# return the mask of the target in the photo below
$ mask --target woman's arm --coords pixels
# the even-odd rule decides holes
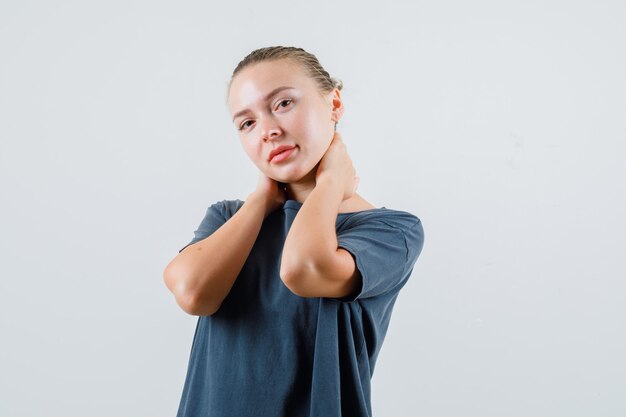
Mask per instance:
[[[345,145],[339,132],[335,131],[333,139],[318,166],[316,173],[316,185],[304,202],[292,224],[284,245],[281,260],[280,275],[285,284],[293,293],[305,297],[334,297],[338,298],[350,295],[360,286],[360,273],[350,252],[338,246],[336,231],[336,220],[341,203],[354,195],[359,181]]]
[[[336,232],[336,220],[339,208],[344,196],[344,185],[330,176],[324,176],[318,179],[315,187],[307,197],[292,224],[284,245],[281,260],[280,275],[285,284],[294,294],[304,297],[342,297],[352,294],[360,284],[360,276],[353,257],[347,250],[338,247]]]
[[[267,214],[267,208],[265,200],[253,192],[245,201],[242,207],[225,223],[208,237],[189,246],[182,251],[166,266],[163,276],[167,287],[175,296],[177,302],[184,311],[192,315],[212,315],[218,310],[221,304],[230,291],[248,256],[257,237],[264,219]]]

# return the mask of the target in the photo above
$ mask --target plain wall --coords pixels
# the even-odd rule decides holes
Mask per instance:
[[[626,6],[625,2],[539,1],[336,2],[66,1],[0,2],[0,416],[174,416],[178,407],[197,318],[183,313],[163,283],[162,269],[192,237],[209,204],[222,199],[244,198],[257,186],[257,171],[241,147],[225,103],[226,85],[236,64],[253,49],[273,45],[299,46],[316,55],[332,76],[343,80],[345,115],[338,126],[360,179],[358,192],[375,206],[410,211],[423,221],[426,243],[410,280],[399,295],[372,382],[374,416],[626,416],[626,263]]]

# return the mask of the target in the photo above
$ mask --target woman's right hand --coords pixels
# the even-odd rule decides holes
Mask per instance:
[[[277,181],[267,176],[263,172],[259,171],[259,178],[256,190],[250,196],[260,198],[265,204],[265,217],[272,212],[283,205],[286,200],[286,192]]]

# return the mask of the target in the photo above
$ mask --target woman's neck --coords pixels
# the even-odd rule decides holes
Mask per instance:
[[[316,186],[316,176],[318,164],[315,168],[310,171],[307,175],[299,180],[300,181],[285,184],[286,194],[286,198],[290,200],[295,200],[303,204],[306,199]],[[356,191],[351,198],[342,201],[338,212],[351,211],[357,211],[363,209],[362,207],[369,208],[375,207],[362,198]]]
[[[286,185],[286,193],[287,199],[294,200],[303,203],[315,187],[315,183],[290,183]]]

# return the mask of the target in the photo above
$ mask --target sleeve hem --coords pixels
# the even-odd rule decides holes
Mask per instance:
[[[357,300],[361,297],[366,286],[367,278],[363,273],[364,268],[360,264],[360,258],[356,255],[354,250],[345,244],[341,243],[342,244],[338,244],[338,248],[342,248],[348,251],[351,255],[355,262],[355,268],[358,270],[360,278],[359,281],[359,289],[353,294],[341,297],[330,297],[333,299],[344,302],[353,302]]]

